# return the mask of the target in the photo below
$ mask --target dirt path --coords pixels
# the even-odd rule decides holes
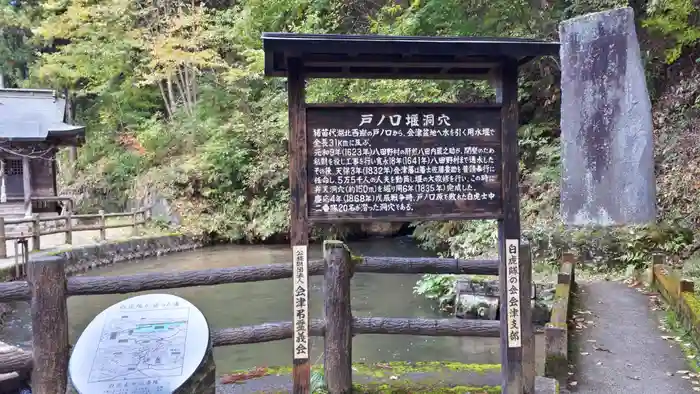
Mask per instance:
[[[65,248],[88,245],[96,244],[100,243],[100,230],[92,231],[77,231],[73,233],[72,245],[65,244],[65,233],[47,235],[41,236],[41,251],[49,251],[58,248]],[[115,228],[106,230],[106,240],[110,241],[130,238],[132,235],[132,229],[129,227]],[[15,263],[15,241],[6,241],[7,258],[0,258],[0,270],[9,267],[14,267]],[[29,239],[29,247],[32,247],[31,239]]]
[[[594,282],[580,284],[579,309],[584,312],[579,316],[584,318],[584,328],[574,337],[573,356],[575,365],[572,378],[576,385],[568,388],[572,393],[593,394],[689,394],[695,392],[691,381],[698,378],[685,379],[676,371],[683,371],[688,369],[685,358],[678,344],[665,340],[660,336],[665,335],[659,328],[659,313],[650,309],[648,296],[619,282]]]

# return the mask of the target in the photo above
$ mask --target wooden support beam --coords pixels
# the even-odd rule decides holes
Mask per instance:
[[[535,388],[536,366],[536,351],[533,321],[532,314],[532,254],[530,244],[526,241],[521,243],[520,248],[520,280],[521,282],[520,291],[522,338],[522,359],[523,381],[523,393],[534,394]]]
[[[5,222],[4,217],[0,217],[0,258],[7,258],[6,238],[5,227]]]
[[[522,283],[524,267],[520,267],[519,258],[520,239],[521,235],[519,211],[519,183],[518,170],[519,162],[517,138],[518,120],[518,65],[516,59],[510,58],[504,61],[501,67],[498,90],[502,102],[501,125],[502,166],[501,170],[502,184],[503,218],[498,221],[501,264],[499,275],[501,295],[501,352],[502,394],[533,394],[530,389],[525,387],[523,379],[523,333],[522,329],[524,318],[522,311],[525,304],[530,305],[530,300],[522,300],[526,288],[530,289],[530,283]],[[514,294],[511,298],[511,288]]]
[[[65,391],[67,384],[67,377],[69,354],[68,323],[66,295],[66,285],[65,262],[64,257],[54,256],[42,256],[31,260],[27,268],[28,278],[32,291],[31,308],[31,313],[33,340],[33,353],[32,392],[38,394],[55,394]]]
[[[307,151],[305,111],[305,81],[301,58],[290,58],[288,62],[288,106],[290,134],[289,139],[289,149],[290,165],[289,174],[291,201],[290,239],[294,255],[294,271],[295,269],[293,296],[294,313],[297,326],[294,333],[293,382],[293,394],[309,394],[310,378],[310,348],[308,338],[308,267],[308,261],[307,257],[309,228],[307,206],[308,192],[306,157]],[[304,307],[297,307],[299,302],[304,302]]]
[[[4,158],[0,160],[0,203],[6,203],[7,201],[6,186],[6,163]]]
[[[25,217],[30,217],[32,214],[32,205],[31,198],[32,192],[31,179],[31,175],[30,162],[28,156],[22,156],[22,164],[23,186],[23,191],[25,211]]]
[[[324,246],[325,274],[325,296],[324,305],[326,324],[326,328],[324,340],[324,372],[329,392],[341,394],[350,394],[352,390],[352,322],[350,286],[352,274],[352,263],[349,251],[341,241],[325,241]]]
[[[499,323],[495,321],[483,320],[449,319],[398,318],[375,317],[371,318],[353,318],[351,324],[352,334],[376,334],[433,336],[439,337],[448,336],[466,336],[495,338],[499,336]],[[216,330],[211,332],[213,346],[218,347],[262,343],[289,339],[293,338],[294,326],[293,321],[286,321]],[[32,353],[13,347],[7,349],[0,346],[0,373],[7,373],[17,371],[26,371],[32,368]],[[310,319],[309,334],[313,336],[324,336],[326,329],[326,321],[319,319]]]
[[[293,267],[291,263],[276,264],[171,272],[159,272],[103,277],[89,277],[77,276],[68,278],[68,296],[111,294],[124,294],[141,291],[171,289],[176,288],[252,282],[292,278]],[[471,260],[420,258],[365,257],[354,266],[354,272],[390,274],[438,273],[447,274],[490,274],[498,269],[498,260]],[[29,300],[30,294],[27,282],[16,281],[0,283],[0,302],[23,301]],[[308,275],[322,275],[324,270],[324,260],[315,260],[308,263]]]

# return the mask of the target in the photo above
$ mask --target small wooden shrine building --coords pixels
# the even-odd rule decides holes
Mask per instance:
[[[57,175],[56,155],[58,148],[70,146],[75,147],[82,145],[85,139],[85,127],[72,125],[66,123],[67,103],[65,99],[52,90],[38,89],[18,89],[0,88],[0,216],[7,217],[24,216],[39,212],[59,211],[58,199],[53,200],[49,197],[57,197],[56,179]],[[44,197],[39,200],[34,197]]]

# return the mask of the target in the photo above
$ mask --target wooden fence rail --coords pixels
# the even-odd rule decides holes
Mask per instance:
[[[170,273],[154,273],[109,277],[65,277],[65,258],[60,256],[36,256],[28,265],[28,280],[0,283],[0,302],[30,300],[32,313],[33,352],[20,351],[0,353],[0,373],[31,370],[34,394],[56,394],[67,385],[67,362],[69,355],[66,302],[68,296],[103,294],[122,294],[138,291],[283,279],[292,277],[292,264],[282,264],[189,271]],[[329,243],[324,253],[324,259],[310,262],[309,275],[325,275],[324,303],[325,319],[311,319],[309,335],[324,336],[324,364],[326,380],[331,392],[340,393],[349,392],[351,385],[351,359],[352,335],[363,334],[500,337],[500,321],[457,319],[395,318],[383,317],[353,317],[351,311],[350,279],[355,272],[380,273],[415,273],[498,274],[498,261],[427,258],[352,257],[342,243]],[[259,343],[293,338],[293,322],[286,321],[250,326],[212,330],[212,346],[224,346]],[[534,386],[534,348],[527,350],[523,362],[525,380]],[[530,269],[531,261],[526,257],[522,263],[524,269]],[[529,246],[523,244],[524,256],[529,256]]]
[[[151,290],[161,290],[178,288],[264,281],[292,278],[292,263],[276,264],[171,272],[148,273],[103,277],[71,277],[67,279],[67,296],[113,294],[123,294]],[[362,257],[355,265],[354,272],[393,274],[437,273],[445,274],[498,275],[498,260],[472,260],[428,258]],[[21,301],[31,300],[31,293],[28,282],[24,281],[0,282],[0,302]],[[324,260],[309,261],[309,275],[324,275]]]
[[[65,233],[65,244],[73,244],[73,233],[84,231],[100,231],[100,241],[106,240],[106,229],[132,227],[132,235],[138,235],[138,227],[147,223],[151,216],[151,207],[138,209],[133,209],[129,212],[115,213],[106,213],[102,210],[95,214],[84,214],[74,215],[70,209],[65,209],[62,215],[41,217],[37,213],[27,218],[7,219],[0,216],[0,258],[7,258],[7,249],[5,241],[31,239],[33,252],[41,249],[41,236]],[[10,233],[5,230],[7,225],[30,224],[29,233]],[[110,218],[131,218],[129,222],[107,224],[106,220]],[[63,225],[56,228],[42,228],[42,223],[59,222]],[[74,225],[73,220],[94,220],[97,224],[86,224]]]

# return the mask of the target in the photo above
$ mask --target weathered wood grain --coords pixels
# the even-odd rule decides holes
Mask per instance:
[[[26,371],[32,368],[32,353],[23,350],[17,347],[0,342],[0,374],[9,373],[17,371]]]
[[[353,334],[382,334],[405,335],[438,336],[462,336],[495,337],[499,337],[499,322],[486,320],[452,319],[395,318],[376,317],[370,318],[364,318],[354,317],[352,326],[353,328]]]
[[[31,319],[33,338],[33,354],[32,391],[37,394],[55,394],[65,390],[68,380],[69,340],[68,335],[68,318],[66,298],[66,288],[65,259],[57,256],[45,256],[33,259],[28,268],[28,277],[32,293],[31,308]]]
[[[508,297],[506,240],[521,240],[519,200],[519,158],[517,138],[518,122],[518,65],[516,60],[511,58],[504,61],[501,67],[500,80],[500,95],[502,102],[501,128],[502,136],[502,156],[503,218],[498,222],[501,265],[499,275],[501,295],[501,300]],[[523,347],[509,347],[509,339],[508,302],[501,302],[501,369],[503,376],[502,390],[504,394],[533,394],[523,386]],[[529,288],[531,284],[520,282],[521,296],[523,288]],[[522,300],[519,307],[524,308]],[[519,316],[522,322],[523,316]]]
[[[290,240],[291,246],[308,246],[309,239],[308,202],[309,195],[308,191],[307,168],[306,161],[307,155],[305,97],[305,79],[302,58],[295,57],[287,60],[288,64],[288,77],[287,81],[288,93],[289,139],[289,167],[290,197]],[[310,363],[308,358],[304,359],[294,358],[293,370],[294,394],[309,394],[310,378]],[[303,318],[308,319],[308,315]]]
[[[367,318],[360,318],[354,317],[351,324],[353,335],[358,334],[418,335],[425,336],[458,336],[499,337],[499,322],[484,320],[452,319],[394,318],[379,317]],[[285,321],[233,328],[229,328],[211,331],[213,347],[261,343],[289,339],[293,336],[293,322]],[[4,373],[16,371],[24,371],[32,367],[32,353],[23,351],[17,348],[0,346],[0,373]],[[325,321],[320,319],[310,319],[310,336],[324,336],[326,328]]]
[[[111,294],[125,294],[134,292],[200,286],[209,286],[233,283],[242,283],[292,278],[292,263],[287,263],[175,272],[148,273],[103,277],[69,277],[67,286],[68,296]],[[364,257],[355,267],[355,272],[393,274],[415,274],[420,273],[494,275],[498,273],[498,260],[473,260],[429,258]],[[30,289],[27,281],[0,282],[0,302],[25,301],[30,299]],[[309,275],[323,275],[324,264],[322,260],[309,261]]]
[[[325,275],[324,307],[326,323],[326,329],[324,339],[324,370],[328,390],[333,393],[348,394],[352,392],[352,328],[351,295],[350,287],[352,274],[352,264],[349,251],[342,242],[324,242],[324,259],[326,264]]]

